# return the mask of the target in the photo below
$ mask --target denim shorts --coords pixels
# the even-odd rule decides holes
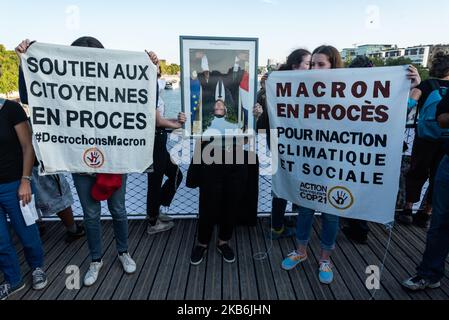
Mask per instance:
[[[72,206],[74,202],[70,186],[63,174],[39,176],[36,166],[33,170],[33,180],[35,188],[35,193],[36,207],[43,217],[53,216],[67,208]]]

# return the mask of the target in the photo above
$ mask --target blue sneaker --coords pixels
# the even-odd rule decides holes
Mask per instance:
[[[319,273],[319,281],[324,284],[330,284],[333,280],[333,272],[331,266],[330,261],[322,261],[320,262]]]
[[[295,250],[291,253],[283,260],[281,265],[282,269],[287,270],[287,271],[290,270],[294,269],[298,264],[306,260],[307,258],[307,254],[301,254]]]

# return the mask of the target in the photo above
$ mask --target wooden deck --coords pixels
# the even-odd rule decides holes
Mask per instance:
[[[294,247],[294,238],[271,242],[265,238],[263,232],[268,219],[260,220],[257,227],[237,227],[232,244],[238,257],[235,264],[224,263],[212,244],[204,263],[199,266],[190,266],[189,259],[196,232],[196,220],[177,220],[175,228],[168,232],[154,236],[147,236],[145,221],[130,221],[130,251],[138,266],[137,273],[125,276],[117,259],[111,221],[103,221],[104,266],[98,281],[93,287],[69,291],[64,285],[68,275],[64,272],[69,264],[79,266],[83,275],[90,261],[86,238],[68,245],[64,241],[64,230],[61,224],[48,222],[45,233],[42,238],[46,255],[46,268],[49,284],[43,291],[34,291],[28,287],[12,298],[28,300],[85,300],[94,299],[107,300],[111,299],[154,300],[261,300],[369,300],[372,294],[365,286],[366,275],[365,270],[368,265],[381,265],[388,240],[388,233],[382,226],[372,225],[368,245],[355,245],[340,233],[336,251],[333,257],[335,280],[330,286],[319,284],[317,277],[317,256],[319,249],[319,223],[315,224],[308,260],[295,270],[287,272],[280,268],[281,261]],[[420,262],[425,244],[425,232],[414,227],[395,226],[390,249],[382,278],[381,289],[376,292],[375,299],[384,300],[445,300],[449,298],[449,277],[445,277],[442,282],[442,288],[426,292],[412,293],[403,290],[400,285],[401,281],[414,273],[416,264]],[[24,260],[22,248],[18,246],[20,258],[27,281],[30,281],[30,271]],[[260,260],[265,252],[269,252],[267,258]]]

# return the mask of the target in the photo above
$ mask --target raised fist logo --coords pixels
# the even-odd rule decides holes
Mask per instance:
[[[354,203],[354,198],[350,190],[344,187],[338,186],[340,187],[335,187],[331,189],[328,193],[328,200],[331,205],[337,209],[342,210],[346,210],[350,208]]]
[[[104,156],[102,152],[98,149],[96,148],[90,148],[84,152],[83,158],[84,162],[88,167],[95,168],[100,168],[104,163]]]

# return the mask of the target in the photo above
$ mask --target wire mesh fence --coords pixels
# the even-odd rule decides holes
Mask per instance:
[[[147,191],[147,174],[129,174],[127,179],[126,204],[128,215],[135,218],[144,218],[146,215]],[[178,166],[184,178],[176,193],[169,210],[170,215],[181,217],[195,217],[198,213],[198,208],[199,190],[186,187],[185,180],[189,164],[182,164]],[[258,211],[260,214],[269,213],[271,210],[271,176],[259,176],[259,196]],[[72,208],[76,217],[82,216],[82,210],[80,202],[70,174],[65,174],[66,177],[71,187],[75,202]],[[109,217],[107,204],[104,200],[102,203],[102,217]],[[169,150],[174,146],[174,142],[169,140],[167,146]],[[194,150],[192,145],[191,150]],[[290,205],[289,210],[292,210]]]

